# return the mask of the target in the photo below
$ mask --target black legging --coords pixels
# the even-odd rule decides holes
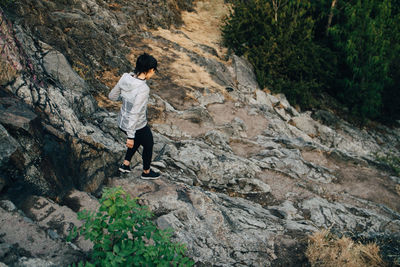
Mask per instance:
[[[152,159],[153,145],[154,145],[153,136],[151,131],[148,125],[144,126],[146,127],[140,129],[136,131],[134,140],[134,144],[133,148],[128,148],[124,159],[130,162],[135,152],[136,152],[140,145],[144,146],[143,147],[142,159],[143,161],[143,169],[146,170],[150,169],[150,164]],[[123,129],[122,131],[126,134],[126,133]]]

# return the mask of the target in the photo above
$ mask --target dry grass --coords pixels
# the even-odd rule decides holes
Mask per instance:
[[[204,0],[196,2],[195,12],[183,12],[182,17],[185,24],[180,28],[175,30],[163,29],[159,29],[152,32],[156,36],[160,36],[170,41],[178,44],[185,49],[192,51],[204,57],[212,58],[219,61],[223,61],[218,57],[202,50],[199,45],[206,45],[215,49],[218,55],[223,56],[227,51],[221,45],[221,37],[220,26],[223,18],[228,12],[228,7],[223,0]],[[228,95],[222,86],[213,81],[210,75],[205,68],[193,63],[187,54],[181,51],[176,50],[172,47],[165,47],[161,48],[158,43],[155,43],[149,40],[147,44],[151,49],[155,56],[169,55],[169,57],[175,59],[173,63],[169,66],[173,74],[173,82],[180,86],[188,88],[203,88],[207,87],[211,92],[220,92],[226,97]],[[188,95],[189,100],[192,97]]]
[[[201,44],[209,46],[215,49],[220,56],[226,53],[226,49],[222,47],[221,43],[222,43],[220,28],[223,17],[228,14],[228,5],[224,3],[224,0],[205,0],[201,1],[198,1],[195,8],[196,12],[188,12],[186,11],[182,13],[182,17],[185,24],[179,29],[183,34],[172,32],[170,30],[160,29],[152,33],[161,36],[180,45],[185,48],[193,51],[201,55],[206,54],[195,45],[197,44]]]
[[[310,238],[308,247],[306,253],[306,255],[312,266],[331,267],[335,267],[339,266],[344,267],[360,267],[367,266],[372,267],[377,266],[385,266],[385,264],[382,260],[379,254],[379,247],[374,243],[367,244],[365,245],[353,242],[350,238],[346,237],[338,238],[330,233],[329,230],[323,230],[313,234]]]
[[[120,77],[115,73],[117,73],[117,69],[112,69],[114,70],[107,70],[97,75],[96,74],[96,79],[100,80],[101,82],[111,89],[116,85]]]
[[[135,47],[131,47],[131,52],[128,59],[133,65],[138,54],[144,51],[148,51],[160,61],[160,71],[164,76],[158,76],[165,79],[169,83],[155,79],[157,85],[154,88],[160,92],[157,93],[171,103],[167,90],[174,88],[170,85],[175,85],[185,92],[183,103],[197,103],[197,98],[192,92],[199,89],[208,88],[208,92],[220,92],[227,100],[230,97],[223,86],[216,83],[206,69],[193,62],[187,53],[172,45],[152,38],[147,38],[140,40],[141,46],[139,50]],[[220,26],[223,18],[228,12],[228,7],[223,0],[201,0],[196,2],[195,12],[183,12],[182,16],[184,23],[182,27],[175,29],[163,29],[151,30],[154,36],[159,36],[201,56],[222,62],[221,56],[225,55],[226,52],[221,45],[221,37]],[[212,54],[202,49],[202,45],[210,46],[216,50],[218,56]],[[174,102],[176,108],[180,106],[179,101]]]
[[[198,43],[203,43],[209,46],[213,47],[218,51],[221,47],[221,36],[220,27],[223,22],[223,18],[229,13],[229,9],[228,5],[224,3],[224,0],[208,0],[204,1],[197,1],[196,12],[183,12],[183,20],[185,24],[182,30],[184,32],[193,40]]]
[[[151,48],[151,52],[154,56],[159,58],[164,55],[171,53],[173,53],[175,60],[168,67],[173,75],[171,75],[172,81],[176,84],[183,87],[194,88],[203,88],[207,87],[211,92],[225,92],[224,87],[214,82],[212,78],[205,68],[193,63],[190,58],[186,53],[179,51],[166,51],[157,44],[150,40],[146,40],[146,45]]]
[[[94,97],[97,102],[99,107],[110,109],[116,111],[120,110],[121,104],[120,102],[115,102],[108,99],[108,97],[102,94],[99,94],[95,96]]]
[[[17,70],[6,61],[1,58],[0,56],[0,85],[4,85],[15,79],[15,78],[17,74]]]
[[[114,69],[112,70],[108,70],[103,72],[96,75],[96,79],[100,80],[101,82],[111,89],[116,85],[120,77],[116,75],[117,71],[118,70]],[[99,95],[94,96],[97,102],[99,107],[108,108],[114,110],[119,110],[121,103],[115,102],[108,99],[108,97],[102,94],[97,94]]]
[[[208,87],[212,93],[216,88],[218,92],[219,91],[224,91],[223,87],[214,82],[210,75],[205,68],[193,63],[190,58],[186,53],[180,52],[176,52],[179,58],[179,59],[172,63],[171,67],[176,70],[177,70],[176,75],[173,80],[177,84],[184,86],[192,87],[197,88],[203,88]]]

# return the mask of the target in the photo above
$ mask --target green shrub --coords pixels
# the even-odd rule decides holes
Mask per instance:
[[[330,94],[348,108],[352,114],[366,122],[366,119],[381,119],[392,121],[400,118],[399,92],[400,70],[400,0],[352,0],[346,1],[324,0],[317,1],[307,0],[231,0],[232,8],[222,28],[223,40],[228,49],[240,56],[244,55],[254,67],[257,79],[261,87],[268,87],[273,92],[281,92],[285,94],[292,105],[299,104],[305,109],[318,105],[319,96],[322,92]]]
[[[281,0],[279,9],[275,9],[271,1],[263,0],[251,0],[249,1],[233,1],[233,7],[222,28],[224,44],[232,51],[239,55],[247,57],[254,67],[257,79],[261,87],[269,87],[274,93],[283,92],[292,105],[297,104],[307,108],[314,106],[316,102],[314,96],[319,94],[321,89],[327,86],[332,78],[332,74],[335,67],[335,61],[330,51],[323,46],[313,41],[315,22],[310,11],[313,7],[310,1],[288,0],[285,5]]]
[[[195,263],[185,256],[185,249],[184,245],[172,242],[170,239],[172,234],[172,230],[162,230],[158,229],[152,220],[152,215],[146,206],[141,206],[137,203],[137,199],[132,199],[121,187],[104,190],[102,198],[100,200],[101,206],[97,212],[93,212],[83,211],[78,213],[78,219],[83,220],[84,224],[78,229],[72,231],[71,238],[75,238],[78,233],[95,243],[91,257],[91,262],[84,266],[179,266],[191,266]]]
[[[7,6],[15,0],[0,0],[0,7],[6,7]]]
[[[376,154],[375,156],[377,160],[385,164],[398,176],[400,176],[400,157],[397,156],[393,154],[381,155],[383,154]]]
[[[382,94],[386,85],[390,82],[388,74],[390,62],[389,52],[391,49],[391,44],[388,34],[387,27],[393,24],[393,20],[390,19],[391,14],[390,4],[388,0],[380,1],[368,0],[344,2],[341,7],[342,12],[338,16],[339,22],[329,29],[329,33],[333,38],[334,44],[342,53],[344,62],[347,66],[347,72],[342,73],[342,86],[339,94],[344,103],[352,109],[352,113],[361,117],[373,118],[377,118],[380,114],[382,107]]]

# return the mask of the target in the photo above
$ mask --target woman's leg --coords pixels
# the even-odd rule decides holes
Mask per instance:
[[[146,128],[140,129],[143,130],[141,134],[141,142],[140,142],[143,147],[142,159],[143,161],[143,170],[146,171],[150,170],[150,166],[152,158],[153,148],[154,143],[153,138],[153,136],[149,126],[144,127]]]
[[[125,165],[129,165],[130,162],[135,152],[136,152],[140,145],[140,143],[135,140],[134,143],[134,144],[133,148],[128,148],[126,153],[124,163]]]
[[[130,164],[130,162],[134,154],[137,150],[140,145],[140,143],[136,142],[134,142],[134,144],[133,148],[128,148],[127,150],[123,164],[127,166],[131,165]],[[124,130],[120,128],[119,128],[126,136],[127,134],[128,133]]]

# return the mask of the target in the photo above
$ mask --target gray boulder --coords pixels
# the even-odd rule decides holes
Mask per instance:
[[[43,197],[34,196],[29,198],[23,205],[23,210],[28,217],[37,222],[37,224],[47,231],[52,239],[56,239],[56,240],[60,238],[65,239],[70,233],[74,226],[79,227],[82,225],[82,222],[77,219],[76,213],[66,206],[61,206],[54,202],[50,200]],[[80,237],[73,242],[82,250],[87,252],[91,250],[93,246],[92,242],[83,238],[84,237]]]
[[[211,123],[213,122],[213,118],[210,115],[207,109],[203,107],[193,107],[181,113],[181,118],[187,120],[191,121],[191,122],[199,124],[206,123]]]
[[[62,88],[61,94],[69,101],[70,106],[74,109],[76,113],[80,115],[87,116],[91,115],[95,110],[97,105],[93,97],[89,93],[89,88],[85,81],[72,69],[70,65],[67,61],[63,54],[57,51],[53,50],[45,54],[43,58],[43,65],[45,70],[50,77],[57,83],[59,83],[59,87]]]
[[[0,123],[7,127],[15,129],[20,129],[29,132],[31,129],[31,124],[37,117],[37,115],[24,103],[18,99],[14,97],[2,97],[0,100]]]
[[[38,258],[31,258],[23,257],[18,260],[18,262],[13,266],[20,267],[33,267],[31,266],[40,267],[56,267],[57,265],[53,263],[53,262],[49,260],[45,260]]]
[[[12,244],[14,249],[9,252],[15,253],[15,255],[8,255],[7,258],[0,258],[0,260],[7,264],[14,264],[19,257],[18,250],[29,251],[31,257],[38,259],[31,262],[34,262],[50,264],[55,264],[52,266],[64,266],[70,264],[82,258],[82,253],[71,248],[64,242],[60,240],[53,240],[43,229],[33,222],[20,214],[16,212],[9,212],[0,207],[0,233],[2,237],[2,241],[7,244]],[[20,262],[30,262],[30,259],[23,258]],[[7,259],[13,261],[8,263]],[[31,265],[22,265],[25,266],[33,266]],[[45,265],[49,267],[53,265]]]
[[[191,178],[195,181],[208,186],[218,188],[226,188],[226,186],[231,179],[238,178],[252,178],[260,169],[257,165],[250,161],[225,152],[225,151],[213,148],[200,142],[192,141],[186,141],[179,144],[179,148],[173,148],[166,152],[166,156],[165,160],[181,164],[181,168],[183,171],[190,170],[192,173]],[[171,172],[172,177],[179,179],[179,173]]]
[[[9,168],[10,158],[17,150],[19,146],[19,145],[15,139],[11,136],[9,134],[2,124],[0,124],[0,193],[4,187],[9,183],[9,177],[7,169]]]
[[[9,157],[16,151],[19,146],[19,145],[15,139],[11,136],[9,134],[2,124],[0,124],[0,166],[4,166],[2,165],[8,163]]]
[[[318,197],[305,200],[301,203],[301,209],[303,210],[303,214],[310,216],[310,220],[314,222],[316,226],[327,228],[333,227],[342,231],[352,231],[360,234],[364,233],[366,235],[373,232],[384,232],[386,231],[391,232],[400,230],[400,221],[398,220],[393,221],[393,219],[364,208],[360,208],[344,203],[333,203],[321,198]]]
[[[228,136],[221,132],[217,130],[213,130],[208,132],[207,132],[204,137],[206,143],[210,144],[211,145],[220,149],[228,151],[232,151],[232,150],[228,144],[229,140]]]
[[[133,196],[141,195],[141,201],[152,209],[154,213],[159,215],[156,223],[162,228],[172,227],[175,231],[176,240],[187,244],[189,254],[197,263],[209,266],[231,266],[236,265],[241,266],[245,263],[252,266],[263,266],[270,265],[276,257],[276,251],[280,245],[274,243],[274,238],[278,235],[284,235],[284,229],[280,224],[280,220],[269,212],[258,205],[239,198],[230,198],[223,194],[217,194],[201,190],[201,188],[167,182],[162,180],[153,182],[139,181],[134,182],[121,179],[114,179],[113,185],[122,186]]]
[[[14,203],[9,200],[1,200],[0,203],[0,207],[9,212],[12,212],[17,210],[16,205],[15,207]]]
[[[233,57],[233,63],[236,76],[236,78],[238,85],[239,92],[244,93],[252,93],[256,91],[258,89],[260,89],[253,71],[253,68],[250,63],[246,60],[242,58],[235,55]]]

